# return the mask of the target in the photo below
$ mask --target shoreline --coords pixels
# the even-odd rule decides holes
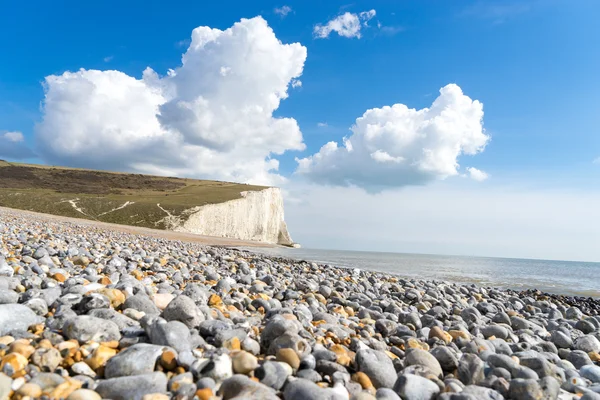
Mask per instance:
[[[319,254],[324,252],[341,253],[349,253],[345,250],[333,250],[301,248],[297,255],[284,249],[277,248],[271,249],[257,249],[245,248],[249,251],[259,253],[264,256],[286,258],[298,262],[304,261],[350,269],[356,268],[367,271],[378,272],[406,279],[436,280],[466,285],[474,284],[480,287],[521,292],[529,290],[538,290],[550,294],[558,295],[588,297],[600,299],[600,289],[586,288],[579,288],[575,285],[568,285],[562,281],[546,282],[530,278],[523,280],[516,280],[511,282],[510,277],[505,276],[500,279],[496,276],[473,276],[466,272],[462,274],[447,273],[441,277],[433,276],[432,272],[416,268],[416,272],[406,270],[406,261],[402,258],[406,256],[413,258],[423,256],[428,258],[451,259],[493,260],[498,262],[507,261],[537,261],[542,263],[546,262],[550,264],[564,262],[557,260],[519,259],[511,258],[468,256],[455,256],[431,254],[354,251],[349,251],[356,255],[365,255],[363,257],[342,261],[336,260],[336,255],[329,255]],[[389,270],[389,261],[384,264],[374,263],[368,266],[364,265],[363,261],[368,260],[370,256],[376,256],[382,254],[397,257],[396,266],[400,271]],[[579,264],[586,264],[600,267],[600,263],[571,261],[566,263]],[[315,252],[312,258],[308,254]]]

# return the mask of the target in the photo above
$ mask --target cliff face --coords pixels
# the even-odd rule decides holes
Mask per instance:
[[[217,204],[210,204],[189,210],[189,215],[186,220],[180,220],[178,224],[171,225],[172,230],[197,234],[266,242],[292,246],[293,242],[284,221],[283,199],[279,188],[269,188],[265,190],[242,192],[242,198],[232,200]]]

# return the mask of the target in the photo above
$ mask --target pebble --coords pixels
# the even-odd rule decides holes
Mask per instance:
[[[85,315],[81,315],[67,320],[62,327],[62,331],[68,339],[73,339],[83,343],[91,341],[100,342],[115,340],[119,340],[121,338],[119,327],[113,322],[98,318]]]
[[[435,383],[428,379],[417,375],[407,374],[405,375],[400,375],[394,385],[393,390],[404,400],[433,400],[441,390]]]
[[[115,378],[125,376],[151,374],[154,370],[157,362],[166,348],[163,346],[143,343],[130,346],[109,359],[105,366],[104,372],[105,378]]]
[[[250,353],[243,351],[239,351],[231,355],[232,360],[232,364],[233,372],[237,374],[242,374],[247,375],[255,370],[258,366],[258,361],[256,357]]]
[[[362,372],[369,377],[375,388],[385,387],[392,388],[397,378],[393,363],[390,357],[386,354],[380,351],[369,349],[361,349],[356,354],[356,363],[358,371]]]
[[[297,353],[293,349],[287,348],[282,348],[277,351],[276,356],[276,360],[279,361],[284,362],[291,366],[295,370],[299,369],[300,364],[300,360]]]
[[[423,349],[414,349],[410,349],[406,354],[405,363],[407,366],[414,365],[420,365],[428,369],[435,375],[442,378],[443,374],[442,367],[438,361],[433,355]]]
[[[162,372],[154,372],[150,374],[127,376],[103,380],[99,382],[95,390],[101,397],[114,400],[142,400],[145,394],[162,393],[166,393],[167,389],[167,378]]]
[[[26,331],[31,326],[45,321],[27,306],[20,304],[0,304],[0,336],[8,335],[10,332],[21,331]]]

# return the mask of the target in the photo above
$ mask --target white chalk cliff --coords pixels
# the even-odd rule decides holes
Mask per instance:
[[[241,193],[241,198],[217,204],[211,204],[200,206],[188,211],[188,219],[181,219],[169,229],[172,230],[203,235],[214,236],[281,244],[291,246],[293,243],[284,220],[284,209],[281,191],[277,188],[268,188],[260,191],[247,191]]]

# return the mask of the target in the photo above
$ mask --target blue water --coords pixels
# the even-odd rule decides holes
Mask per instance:
[[[404,277],[422,279],[435,279],[461,283],[474,283],[480,285],[521,290],[535,288],[545,292],[561,294],[600,297],[600,263],[519,259],[412,254],[309,249],[274,248],[256,249],[250,250],[270,255],[310,261],[337,266],[391,273]]]

